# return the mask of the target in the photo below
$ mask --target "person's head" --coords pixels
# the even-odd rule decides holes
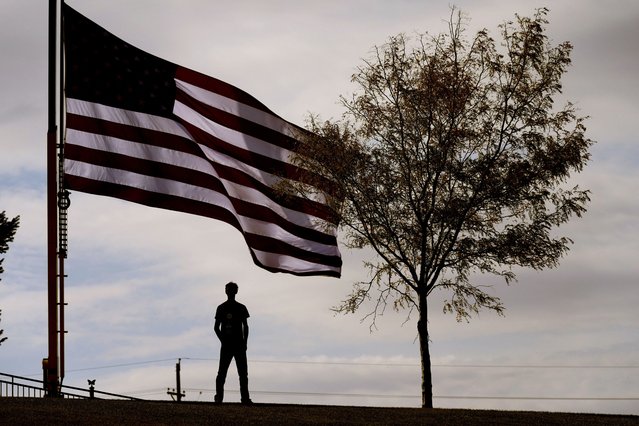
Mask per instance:
[[[230,296],[235,296],[238,292],[238,286],[237,284],[233,282],[230,282],[225,285],[225,293]]]

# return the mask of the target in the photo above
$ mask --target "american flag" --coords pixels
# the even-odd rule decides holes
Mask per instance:
[[[242,233],[254,262],[269,271],[306,275],[340,276],[342,262],[337,244],[335,215],[322,197],[314,199],[283,194],[276,187],[284,180],[316,184],[322,180],[299,168],[293,159],[301,144],[299,136],[304,130],[282,119],[249,94],[231,85],[149,54],[121,40],[65,4],[63,14],[65,65],[66,129],[64,156],[64,184],[67,189],[119,198],[149,206],[179,211],[214,218],[230,224]],[[330,193],[331,182],[324,182],[320,192]]]

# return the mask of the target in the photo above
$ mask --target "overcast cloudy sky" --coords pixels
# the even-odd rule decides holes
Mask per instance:
[[[330,309],[348,294],[352,282],[367,278],[362,263],[366,253],[344,251],[343,278],[302,278],[266,272],[254,266],[239,233],[225,223],[80,193],[71,194],[66,323],[67,331],[65,385],[86,386],[86,379],[97,379],[97,389],[153,399],[167,399],[166,388],[175,386],[174,363],[182,357],[182,384],[188,400],[212,401],[219,346],[212,332],[214,308],[225,299],[223,285],[231,279],[240,284],[238,299],[249,307],[251,331],[249,348],[250,384],[254,401],[367,405],[420,406],[420,371],[414,318],[402,325],[406,314],[386,313],[373,334],[359,316],[334,316]],[[564,81],[566,99],[574,100],[588,120],[588,136],[596,141],[590,165],[573,180],[593,192],[588,213],[560,230],[576,242],[558,268],[542,272],[519,271],[519,282],[509,287],[500,283],[493,288],[507,306],[505,319],[486,312],[467,324],[441,312],[437,305],[445,295],[435,295],[430,320],[435,406],[576,411],[639,414],[639,261],[639,202],[637,194],[639,151],[635,130],[639,116],[639,1],[535,1],[461,0],[455,3],[470,16],[470,31],[485,27],[495,34],[499,23],[542,6],[551,8],[549,33],[555,43],[570,39],[574,44],[573,64]],[[327,118],[342,114],[336,99],[350,91],[350,76],[375,45],[400,32],[443,32],[449,15],[449,0],[212,1],[208,0],[68,0],[71,6],[127,41],[158,56],[227,81],[251,93],[284,118],[302,125],[309,111]],[[47,0],[2,0],[0,18],[0,209],[21,217],[21,226],[5,260],[0,292],[1,326],[9,338],[0,348],[0,372],[40,378],[42,357],[47,357],[45,213],[45,188]],[[232,366],[226,389],[239,389]],[[228,400],[239,400],[239,394],[230,392]]]

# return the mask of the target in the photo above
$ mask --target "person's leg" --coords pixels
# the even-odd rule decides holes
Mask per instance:
[[[224,386],[229,366],[233,357],[233,352],[226,349],[223,346],[220,351],[220,355],[218,373],[216,379],[216,394],[214,398],[215,402],[222,402],[224,397]]]
[[[239,378],[241,399],[242,403],[251,403],[248,387],[248,368],[246,350],[240,350],[235,353],[235,360],[237,368]]]

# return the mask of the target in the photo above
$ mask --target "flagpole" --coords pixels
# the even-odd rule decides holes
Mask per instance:
[[[64,167],[65,115],[64,81],[65,77],[63,23],[63,14],[64,0],[61,0],[61,5],[59,23],[59,87],[59,122],[60,134],[58,148],[58,174],[57,172],[58,186],[57,202],[58,208],[58,255],[59,275],[58,280],[59,292],[59,380],[61,385],[65,376],[65,308],[66,304],[64,295],[65,281],[66,276],[65,271],[64,264],[67,257],[67,210],[70,204],[69,193],[64,186]]]
[[[47,246],[48,320],[48,357],[45,366],[46,389],[48,396],[57,396],[59,387],[59,375],[58,297],[57,222],[57,136],[56,113],[56,67],[57,15],[57,0],[49,0],[48,69],[48,120],[47,143]]]

